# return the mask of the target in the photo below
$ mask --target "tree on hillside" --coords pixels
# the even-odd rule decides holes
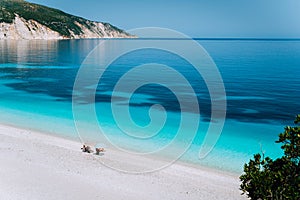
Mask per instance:
[[[240,188],[249,198],[254,200],[259,199],[281,200],[285,199],[296,200],[300,200],[300,165],[299,167],[300,159],[300,114],[296,118],[294,127],[286,126],[284,132],[279,134],[279,139],[275,143],[281,143],[284,154],[281,158],[274,160],[268,157],[264,157],[264,154],[255,154],[254,159],[250,159],[249,163],[244,165],[244,173],[240,177],[241,182]]]

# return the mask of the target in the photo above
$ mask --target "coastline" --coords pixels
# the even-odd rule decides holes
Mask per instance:
[[[81,145],[80,141],[75,141],[30,130],[22,129],[0,124],[0,150],[0,161],[1,165],[0,172],[0,199],[80,199],[84,198],[89,199],[169,199],[246,199],[246,197],[240,195],[238,175],[207,168],[195,166],[181,162],[177,162],[168,167],[155,172],[143,174],[129,174],[110,169],[99,162],[100,159],[109,159],[114,152],[108,148],[102,157],[91,154],[82,153],[80,149]],[[123,164],[134,164],[128,158],[119,156],[117,160]]]

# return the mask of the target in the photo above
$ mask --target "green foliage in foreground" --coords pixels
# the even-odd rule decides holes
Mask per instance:
[[[16,14],[23,18],[27,20],[34,20],[61,34],[61,35],[69,37],[72,31],[76,35],[82,34],[82,29],[75,23],[78,23],[90,29],[94,25],[90,21],[83,18],[71,15],[64,12],[60,10],[51,8],[44,6],[27,2],[22,0],[0,0],[0,23],[3,22],[8,23],[12,23],[15,18]],[[106,23],[104,25],[106,29],[111,30],[115,30],[121,33],[125,31],[116,28],[110,24]]]
[[[279,135],[279,139],[275,142],[282,144],[281,148],[282,148],[284,152],[284,156],[275,160],[268,157],[264,158],[264,155],[256,154],[253,160],[251,159],[249,163],[244,165],[244,174],[239,177],[242,182],[240,188],[243,192],[245,194],[252,199],[258,199],[283,200],[281,199],[300,200],[300,168],[299,164],[300,160],[300,115],[297,115],[295,122],[296,127],[291,127],[289,126],[285,127],[285,131]]]

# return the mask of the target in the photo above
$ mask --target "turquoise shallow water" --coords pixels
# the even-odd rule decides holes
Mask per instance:
[[[139,89],[130,99],[130,112],[135,123],[141,126],[147,125],[150,121],[148,113],[150,105],[160,104],[168,111],[166,124],[159,134],[147,140],[133,140],[129,138],[119,130],[112,116],[110,108],[111,102],[111,92],[115,83],[123,73],[138,65],[155,62],[171,66],[182,73],[190,82],[197,94],[200,111],[200,126],[190,148],[180,159],[184,161],[233,172],[241,172],[244,164],[253,154],[263,150],[265,154],[274,157],[282,155],[278,144],[273,143],[284,126],[290,124],[296,114],[300,112],[299,91],[300,41],[276,41],[208,40],[198,40],[214,60],[223,78],[227,96],[227,116],[221,136],[211,153],[205,159],[199,159],[198,154],[206,132],[211,114],[210,108],[211,104],[208,92],[202,77],[197,75],[186,60],[167,52],[150,49],[133,52],[121,57],[110,66],[97,89],[95,98],[98,121],[105,132],[115,144],[124,148],[133,149],[145,152],[156,150],[173,140],[180,121],[180,107],[173,93],[158,85],[147,85]],[[78,140],[79,138],[74,125],[72,109],[72,90],[77,71],[84,59],[101,40],[66,40],[62,41],[0,41],[1,50],[0,65],[0,91],[1,95],[0,104],[0,122],[13,125],[37,130]],[[90,106],[89,102],[83,102],[79,106],[82,110],[80,120],[86,124],[86,131],[81,137],[85,140],[97,141],[97,130],[90,113],[85,110]],[[113,103],[120,107],[125,106],[124,102],[130,95],[126,93],[116,93],[117,101]],[[115,45],[106,47],[108,53],[118,47],[118,39],[112,44]],[[188,115],[191,120],[196,116],[192,109],[188,110]],[[188,126],[183,128],[187,133],[191,131]],[[180,149],[181,143],[180,139],[176,144]],[[149,134],[141,131],[140,136]],[[142,77],[150,74],[141,74],[137,77]],[[155,114],[161,114],[160,110],[156,110]],[[187,93],[186,102],[190,100]]]

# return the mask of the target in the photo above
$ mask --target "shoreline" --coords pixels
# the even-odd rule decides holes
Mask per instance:
[[[238,175],[228,173],[196,166],[180,162],[176,162],[169,166],[160,170],[154,172],[141,174],[130,174],[114,170],[105,166],[98,159],[110,159],[110,155],[116,153],[107,148],[103,156],[98,156],[91,154],[82,153],[80,149],[82,144],[78,141],[71,140],[54,136],[39,132],[0,124],[1,149],[0,154],[0,161],[1,165],[0,172],[0,199],[80,199],[84,198],[99,199],[184,199],[246,199],[246,197],[240,195]],[[137,165],[127,158],[123,158],[119,156],[117,161],[123,164]]]
[[[53,137],[54,138],[63,140],[70,141],[77,143],[78,145],[77,149],[73,149],[75,150],[79,150],[82,145],[82,141],[78,138],[77,139],[73,136],[69,136],[55,132],[51,131],[46,132],[46,131],[33,128],[31,128],[23,126],[15,126],[10,123],[8,123],[0,122],[0,136],[1,134],[1,127],[3,127],[15,129],[21,131],[26,131],[37,136]],[[234,177],[238,177],[242,174],[240,172],[225,170],[220,169],[212,167],[200,165],[190,161],[186,160],[182,160],[179,158],[171,163],[171,164],[164,167],[162,167],[162,169],[167,168],[171,165],[176,164],[183,166],[190,167],[188,168],[193,168],[196,170],[201,170],[210,171],[214,173],[223,174]],[[150,159],[153,160],[159,160],[163,162],[167,162],[168,158],[155,156]],[[110,149],[108,150],[114,153],[118,153],[117,151]],[[93,149],[93,142],[89,143],[87,144],[90,145]]]

